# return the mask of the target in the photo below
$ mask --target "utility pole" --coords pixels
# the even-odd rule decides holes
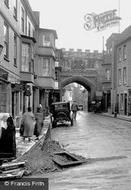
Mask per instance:
[[[118,0],[118,15],[120,18],[120,0]],[[119,22],[118,29],[118,33],[120,33],[120,20]]]

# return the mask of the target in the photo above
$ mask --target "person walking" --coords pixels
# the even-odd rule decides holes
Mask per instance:
[[[24,126],[23,137],[24,142],[26,137],[27,138],[28,138],[29,143],[31,140],[31,138],[34,134],[35,123],[36,123],[35,117],[33,113],[32,112],[31,107],[28,107],[27,110],[28,111],[24,113],[22,117],[21,124],[22,125]]]
[[[38,107],[37,108],[37,112],[35,113],[36,125],[35,123],[34,135],[36,136],[36,140],[40,139],[39,138],[39,136],[41,133],[43,125],[43,114],[40,106]]]
[[[74,101],[71,106],[71,110],[73,113],[73,118],[76,119],[77,112],[78,110],[78,106],[76,102],[77,101]]]

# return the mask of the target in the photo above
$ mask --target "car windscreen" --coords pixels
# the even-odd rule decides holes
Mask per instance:
[[[68,104],[55,104],[54,107],[55,105],[55,110],[68,109]]]

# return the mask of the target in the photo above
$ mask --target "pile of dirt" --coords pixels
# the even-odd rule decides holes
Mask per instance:
[[[50,140],[51,141],[47,141],[47,142],[44,146],[40,144],[37,144],[39,145],[34,148],[36,149],[34,149],[27,154],[26,154],[23,156],[21,161],[27,160],[26,161],[26,169],[31,172],[32,175],[38,175],[51,172],[60,171],[63,169],[59,167],[59,166],[54,163],[53,158],[55,152],[58,152],[66,150],[60,145],[58,141]],[[78,158],[83,160],[84,158],[81,156],[77,156]]]

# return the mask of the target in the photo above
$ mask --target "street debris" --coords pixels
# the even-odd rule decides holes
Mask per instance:
[[[8,163],[3,163],[0,167],[0,181],[5,180],[11,179],[22,178],[24,174],[25,170],[25,162],[6,162]]]
[[[27,171],[30,171],[30,174],[35,175],[40,175],[46,173],[59,171],[63,170],[64,163],[63,166],[60,164],[59,164],[60,162],[58,157],[57,157],[60,152],[64,155],[65,153],[68,158],[68,162],[66,161],[65,167],[68,163],[70,165],[67,166],[72,166],[78,164],[80,164],[86,161],[86,159],[81,156],[76,155],[68,153],[66,151],[59,143],[58,141],[50,140],[45,143],[44,148],[43,145],[39,144],[34,149],[23,156],[21,161],[26,160],[25,168],[26,166]],[[74,160],[75,161],[70,161],[70,159]],[[63,159],[65,159],[64,157]]]
[[[75,156],[65,151],[61,151],[63,152],[58,152],[54,153],[53,161],[61,167],[70,167],[76,165],[82,164],[83,163],[87,161],[83,159],[83,160],[79,158],[78,158]]]

